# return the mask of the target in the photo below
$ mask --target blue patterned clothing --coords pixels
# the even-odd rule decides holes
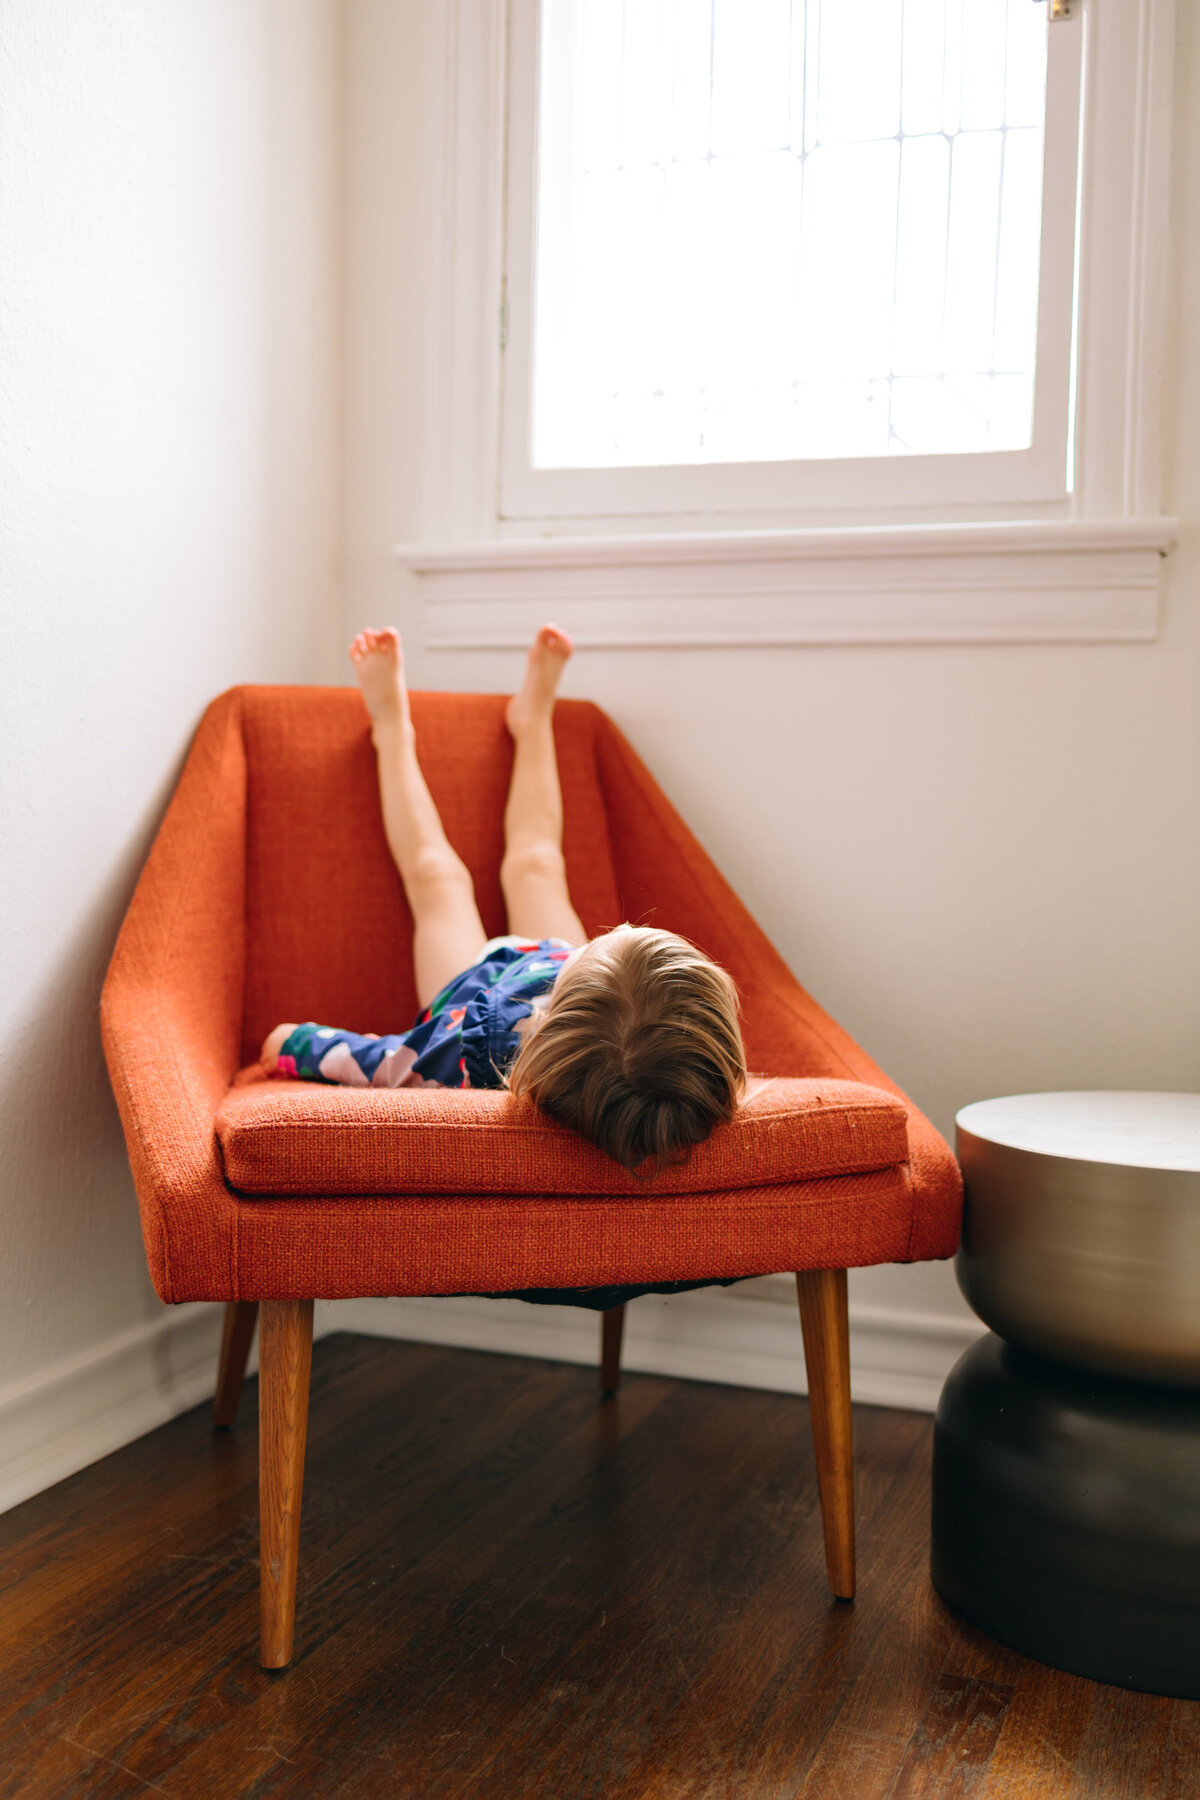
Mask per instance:
[[[407,1032],[379,1037],[308,1023],[295,1027],[282,1046],[275,1074],[353,1086],[479,1088],[500,1088],[519,1048],[523,1023],[553,986],[573,946],[560,939],[532,940],[509,936],[489,940],[477,962],[445,986]]]

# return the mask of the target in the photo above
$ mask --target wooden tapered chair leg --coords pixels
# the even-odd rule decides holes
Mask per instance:
[[[620,1361],[626,1306],[622,1304],[601,1314],[601,1354],[600,1383],[602,1396],[606,1398],[615,1394],[620,1384]]]
[[[840,1599],[852,1599],[855,1592],[854,1505],[846,1270],[798,1272],[797,1286],[808,1379],[808,1394],[823,1523],[828,1579],[831,1592]]]
[[[226,1304],[214,1402],[214,1426],[227,1429],[234,1424],[244,1382],[245,1372],[258,1314],[258,1302],[231,1302]]]
[[[313,1322],[313,1301],[264,1301],[261,1306],[259,1362],[259,1417],[261,1664],[268,1669],[286,1667],[292,1654],[302,1488],[307,1422]]]

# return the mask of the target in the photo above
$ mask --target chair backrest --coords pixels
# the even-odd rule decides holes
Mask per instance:
[[[410,913],[384,837],[369,722],[357,689],[252,687],[242,689],[247,771],[245,1061],[252,1061],[266,1032],[283,1019],[306,1019],[380,1034],[407,1028],[416,1013]],[[503,812],[513,754],[499,695],[415,694],[411,697],[421,763],[450,840],[473,873],[482,920],[490,936],[508,930],[498,875],[503,845]],[[590,933],[598,933],[620,922],[621,910],[596,759],[597,708],[587,702],[561,701],[556,709],[556,739],[564,802],[564,851],[572,899]]]

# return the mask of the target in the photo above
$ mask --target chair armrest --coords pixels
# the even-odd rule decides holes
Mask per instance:
[[[625,917],[676,931],[699,945],[733,975],[739,989],[749,1067],[774,1076],[825,1077],[856,1082],[897,1095],[909,1110],[909,1164],[913,1186],[913,1221],[908,1261],[952,1255],[958,1240],[962,1202],[961,1176],[946,1141],[900,1089],[805,990],[670,803],[627,740],[604,715],[597,731],[597,757],[609,817],[621,823],[611,834],[612,853]]]
[[[219,697],[206,711],[127,913],[104,984],[100,1009],[104,1047],[137,1189],[150,1273],[162,1299],[236,1298],[236,1202],[225,1187],[212,1122],[239,1062],[245,957],[246,768],[238,691]]]

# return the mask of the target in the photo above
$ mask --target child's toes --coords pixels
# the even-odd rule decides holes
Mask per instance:
[[[364,664],[377,657],[383,657],[398,662],[400,651],[400,638],[395,628],[388,627],[383,629],[367,628],[356,635],[350,647],[350,655],[355,664]]]
[[[560,653],[568,653],[573,647],[573,642],[567,633],[553,623],[548,623],[540,629],[535,640],[538,646],[547,650]]]

